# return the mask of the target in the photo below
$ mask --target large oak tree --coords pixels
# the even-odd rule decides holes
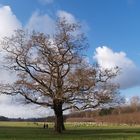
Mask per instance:
[[[60,19],[56,21],[56,31],[54,35],[46,35],[42,33],[37,33],[27,34],[25,31],[21,30],[16,31],[14,35],[10,37],[5,38],[2,43],[3,48],[6,52],[6,65],[9,69],[14,71],[17,76],[16,81],[12,84],[1,84],[1,92],[12,95],[17,94],[21,95],[29,102],[53,109],[55,116],[55,131],[61,133],[64,128],[63,112],[69,109],[73,109],[74,108],[80,110],[93,109],[97,107],[102,107],[111,103],[116,103],[117,99],[116,98],[118,93],[116,85],[111,83],[111,79],[117,75],[118,68],[108,70],[93,66],[87,62],[83,54],[87,46],[84,35],[80,33],[80,29],[78,24],[73,23],[69,23],[64,19]]]

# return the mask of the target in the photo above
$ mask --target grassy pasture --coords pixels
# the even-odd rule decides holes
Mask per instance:
[[[60,135],[61,134],[55,134],[53,130],[53,125],[51,124],[49,124],[49,129],[43,129],[43,123],[23,122],[0,122],[0,140],[140,140],[140,126],[126,126],[128,125],[123,126],[119,126],[107,125],[99,126],[95,124],[75,123],[67,123],[66,125],[67,131]]]

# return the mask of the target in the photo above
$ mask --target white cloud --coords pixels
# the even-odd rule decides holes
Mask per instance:
[[[70,13],[66,12],[67,11],[58,10],[57,12],[57,16],[61,18],[65,18],[69,23],[73,23],[77,22],[75,17]]]
[[[32,16],[30,18],[25,27],[22,27],[22,25],[21,23],[16,16],[12,11],[10,7],[11,6],[1,6],[0,9],[0,39],[5,36],[9,36],[13,34],[13,31],[19,28],[23,28],[31,30],[30,31],[34,30],[40,32],[46,33],[49,34],[53,34],[55,31],[55,19],[51,18],[48,14],[41,14],[38,12],[34,12]],[[35,108],[38,106],[32,105],[23,105],[18,102],[15,99],[15,97],[8,96],[4,95],[0,95],[0,115],[2,115],[8,117],[25,117],[23,118],[32,117],[40,117],[48,115],[52,115],[52,113],[50,110],[43,108]],[[76,22],[76,18],[71,14],[65,11],[58,11],[57,14],[58,17],[65,17],[68,21],[69,22]],[[12,83],[13,77],[11,77],[12,74],[5,71],[1,70],[0,77],[1,77],[0,82],[2,81],[7,82],[7,80]],[[47,4],[53,2],[53,0],[41,0],[41,1],[46,3]],[[1,58],[0,63],[0,69],[2,69],[1,66],[3,62]],[[1,51],[0,56],[2,56],[5,54],[2,52]]]
[[[0,115],[8,117],[20,117],[24,118],[33,117],[43,117],[48,115],[52,115],[52,111],[49,110],[45,108],[36,106],[32,104],[24,105],[20,103],[20,99],[15,99],[18,98],[14,96],[0,95]],[[0,39],[1,39],[6,36],[10,36],[13,34],[14,30],[22,28],[22,24],[21,23],[16,16],[12,11],[10,7],[11,6],[1,6],[0,9]],[[30,28],[30,30],[35,30],[41,32],[48,33],[52,33],[54,30],[54,20],[46,14],[42,15],[38,13],[40,12],[35,12],[31,17],[26,27],[24,28]],[[0,82],[12,82],[15,77],[10,73],[5,70],[1,67],[3,64],[2,56],[6,55],[5,54],[5,53],[1,51],[0,54],[0,67],[1,71],[0,76]]]
[[[55,22],[54,21],[49,15],[45,14],[44,15],[39,13],[40,12],[34,12],[30,19],[29,20],[25,28],[29,29],[30,31],[34,30],[40,32],[50,34],[54,33],[55,26]]]
[[[27,29],[31,31],[33,31],[33,30],[47,34],[51,34],[51,35],[55,33],[55,19],[51,17],[47,14],[42,14],[38,11],[34,12],[27,23],[28,24],[24,27]],[[77,21],[75,17],[70,13],[69,13],[65,11],[59,10],[56,12],[56,16],[60,18],[64,18],[68,21],[66,22],[73,23],[77,23]],[[84,28],[82,28],[82,30],[87,31],[88,27],[86,23],[84,22],[83,21]]]
[[[40,117],[45,116],[49,113],[47,109],[43,108],[37,108],[37,106],[30,105],[26,105],[20,104],[21,103],[16,101],[15,97],[3,95],[0,95],[0,115],[2,115],[8,117],[20,117],[24,118],[31,117]],[[12,11],[10,7],[11,6],[1,6],[0,9],[0,39],[1,39],[6,36],[10,36],[12,35],[14,30],[21,28],[22,28],[22,24],[21,23],[16,16]],[[0,70],[1,68],[0,77],[0,82],[12,82],[15,77],[13,76],[11,75],[13,74],[6,71],[1,67],[3,64],[2,55],[3,57],[5,53],[1,51],[0,54]],[[41,24],[39,23],[37,22],[37,24]]]
[[[100,66],[104,68],[112,68],[116,66],[119,66],[117,67],[121,68],[121,73],[117,76],[116,81],[116,82],[120,84],[121,88],[125,88],[123,89],[130,88],[136,86],[140,86],[140,79],[138,75],[140,75],[140,70],[130,58],[128,58],[125,52],[115,52],[109,48],[105,46],[101,47],[96,48],[96,51],[94,57]]]
[[[51,4],[55,1],[53,0],[38,0],[41,4],[45,5],[47,4]]]
[[[4,95],[0,95],[0,115],[2,116],[9,117],[20,118],[18,117],[24,118],[41,117],[45,117],[53,114],[53,112],[51,110],[31,104],[23,104],[22,102],[22,105],[19,99],[21,98],[18,96],[12,96]]]
[[[22,27],[20,22],[17,18],[13,13],[10,7],[11,6],[4,6],[0,7],[0,37],[2,37],[7,36],[12,34],[14,30],[15,30]]]
[[[72,14],[68,12],[62,10],[58,10],[56,14],[57,16],[57,17],[61,18],[65,18],[69,23],[79,23],[78,19]],[[85,33],[86,34],[90,29],[87,23],[85,22],[87,21],[80,21],[81,28],[81,32]]]
[[[131,67],[135,67],[135,65],[132,60],[129,59],[126,55],[126,53],[122,52],[112,52],[114,51],[109,48],[105,46],[102,47],[100,47],[96,48],[96,50],[94,58],[96,58],[100,66],[107,68],[111,68],[116,66],[116,65],[121,67],[125,67],[124,66],[129,68],[131,65]]]
[[[1,39],[6,36],[11,36],[13,33],[13,31],[18,29],[22,28],[22,26],[20,22],[17,18],[15,14],[12,11],[10,7],[11,6],[1,6],[0,9],[0,39]],[[11,82],[12,81],[11,79],[15,77],[11,77],[11,74],[4,70],[3,69],[1,66],[3,65],[3,62],[4,64],[2,57],[6,54],[0,49],[1,50],[0,55],[0,68],[1,70],[0,75],[1,79],[0,77],[0,83],[1,81],[3,82],[7,81]]]

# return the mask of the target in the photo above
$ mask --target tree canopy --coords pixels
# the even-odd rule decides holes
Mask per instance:
[[[28,102],[34,103],[45,107],[49,107],[54,110],[54,113],[56,117],[55,124],[55,130],[60,133],[64,129],[63,112],[69,109],[75,109],[80,110],[93,109],[97,107],[102,107],[106,105],[118,103],[118,85],[111,82],[111,79],[118,75],[118,68],[110,69],[103,69],[97,66],[91,64],[87,62],[83,53],[87,47],[86,39],[84,35],[80,33],[80,28],[79,24],[75,23],[70,23],[65,19],[60,19],[56,21],[56,31],[54,35],[45,35],[47,34],[32,32],[34,33],[29,34],[23,30],[17,30],[13,36],[5,38],[2,43],[4,49],[7,53],[5,58],[6,60],[6,66],[11,70],[15,71],[16,76],[16,80],[12,83],[6,84],[1,84],[1,92],[7,94],[12,95],[19,94],[23,96]]]

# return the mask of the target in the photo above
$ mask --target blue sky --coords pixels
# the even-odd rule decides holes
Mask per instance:
[[[62,15],[66,16],[70,21],[80,21],[83,26],[83,30],[87,35],[90,47],[86,54],[91,62],[97,61],[102,67],[109,68],[113,66],[117,65],[122,68],[122,73],[117,77],[116,81],[120,83],[121,87],[121,94],[128,98],[137,95],[139,95],[140,89],[140,52],[140,0],[76,0],[14,0],[0,0],[0,38],[4,35],[10,35],[12,29],[21,28],[29,28],[36,29],[40,31],[48,32],[52,32],[53,28],[52,25],[56,17]]]
[[[7,5],[11,7],[12,11],[21,22],[24,26],[27,23],[32,14],[36,11],[40,11],[40,13],[45,14],[47,13],[49,15],[53,18],[58,10],[63,10],[70,13],[76,17],[77,19],[86,23],[89,29],[88,32],[88,37],[90,44],[90,50],[92,50],[89,54],[90,56],[94,55],[92,53],[95,49],[96,47],[106,45],[110,47],[115,51],[125,51],[129,57],[135,61],[139,66],[140,64],[139,58],[140,54],[140,46],[139,48],[140,42],[140,38],[139,40],[140,32],[140,27],[139,29],[140,21],[140,11],[139,7],[140,5],[140,1],[138,0],[77,0],[79,1],[71,0],[47,0],[52,2],[53,3],[49,3],[43,4],[42,0],[0,0],[0,4],[3,5]]]

